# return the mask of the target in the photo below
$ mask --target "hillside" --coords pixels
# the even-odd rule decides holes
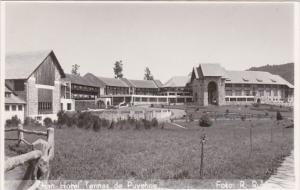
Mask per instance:
[[[269,72],[273,74],[279,75],[292,84],[294,84],[294,63],[286,63],[288,64],[274,65],[267,65],[259,67],[252,67],[249,69],[247,70],[254,71],[264,71]]]

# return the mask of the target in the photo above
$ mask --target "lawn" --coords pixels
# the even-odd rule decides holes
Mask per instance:
[[[96,132],[91,129],[67,128],[55,128],[55,155],[54,159],[51,163],[51,179],[95,179],[99,180],[108,179],[127,179],[131,178],[140,179],[199,179],[201,147],[200,142],[200,138],[203,133],[207,135],[207,140],[204,146],[204,179],[261,179],[266,180],[276,169],[284,157],[290,154],[293,147],[293,128],[285,128],[288,121],[284,121],[285,125],[277,125],[275,120],[252,120],[253,127],[252,131],[253,145],[252,153],[250,154],[250,121],[232,120],[219,121],[214,121],[213,126],[206,128],[202,128],[198,127],[198,122],[184,123],[178,123],[188,128],[186,129],[181,128],[167,124],[164,129],[159,128],[143,129],[138,130],[133,127],[108,129],[102,129]],[[25,138],[32,142],[36,138],[32,135],[25,135]],[[7,147],[10,142],[6,144],[6,155],[11,154]],[[272,143],[271,140],[271,129],[273,134]],[[12,133],[7,136],[13,136]]]

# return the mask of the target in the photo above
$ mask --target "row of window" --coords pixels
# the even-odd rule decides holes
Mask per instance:
[[[244,90],[244,94],[242,94],[242,90],[234,90],[235,97],[236,96],[243,96],[241,95],[248,96],[256,96],[257,92],[259,96],[265,96],[265,92],[266,92],[266,96],[271,96],[271,90],[265,90],[267,91],[261,90],[260,90],[256,92],[257,91],[252,91],[252,95],[250,92],[250,90]],[[232,96],[233,94],[233,90],[226,90],[225,92],[226,96]],[[278,96],[278,90],[273,90],[273,96]]]
[[[282,85],[278,85],[264,84],[227,84],[229,83],[225,84],[225,87],[244,87],[248,88],[252,87],[265,88],[277,88],[282,87]]]
[[[52,110],[52,102],[38,102],[38,110],[41,111]]]
[[[78,85],[72,84],[72,89],[77,90],[93,91],[97,91],[97,88],[95,87],[91,87]]]
[[[8,111],[18,111],[16,110],[21,111],[23,110],[23,105],[5,105],[5,110]]]

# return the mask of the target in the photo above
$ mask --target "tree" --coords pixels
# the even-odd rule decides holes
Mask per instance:
[[[122,73],[123,69],[123,65],[122,60],[118,61],[115,62],[113,70],[114,70],[115,78],[123,78],[123,74]]]
[[[72,67],[71,74],[76,75],[80,76],[78,75],[80,75],[79,70],[80,65],[76,64],[74,65],[72,65]]]
[[[153,80],[154,79],[153,75],[152,75],[150,70],[149,67],[146,67],[145,72],[144,79],[147,80]]]

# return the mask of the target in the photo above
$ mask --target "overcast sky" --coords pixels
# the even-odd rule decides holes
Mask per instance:
[[[294,61],[293,56],[293,4],[281,3],[266,4],[216,3],[209,4],[199,3],[172,3],[95,3],[91,4],[57,3],[19,3],[7,3],[6,12],[6,44],[8,52],[31,51],[49,49],[53,49],[66,73],[70,73],[72,64],[80,64],[80,74],[91,72],[99,76],[113,77],[113,65],[116,60],[123,60],[125,77],[132,79],[143,79],[145,66],[149,67],[155,78],[165,82],[172,76],[185,75],[192,71],[192,67],[200,63],[219,63],[228,70],[244,70],[253,66],[280,64]]]

